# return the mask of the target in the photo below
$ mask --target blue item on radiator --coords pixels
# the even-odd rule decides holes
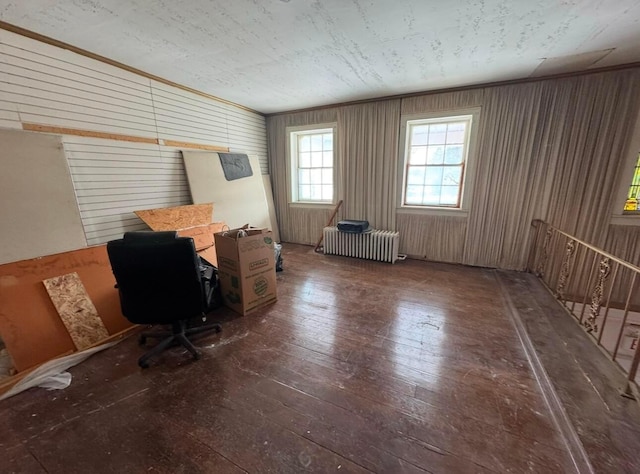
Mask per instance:
[[[370,232],[372,229],[368,221],[364,220],[343,220],[338,222],[337,229],[342,232],[358,234],[359,233],[363,233]]]

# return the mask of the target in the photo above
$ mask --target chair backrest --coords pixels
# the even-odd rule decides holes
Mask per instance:
[[[204,300],[199,261],[192,237],[178,237],[176,231],[158,232],[143,231],[141,232],[127,232],[122,239],[107,242],[107,250],[120,295],[121,307],[124,316],[132,322],[138,324],[168,324],[178,320],[196,317],[202,314],[204,309]]]

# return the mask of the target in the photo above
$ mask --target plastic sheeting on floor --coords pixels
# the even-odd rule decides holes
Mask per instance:
[[[33,387],[42,387],[50,390],[67,388],[70,384],[72,379],[72,375],[66,371],[70,368],[82,362],[94,354],[101,351],[109,348],[115,345],[125,338],[123,338],[104,344],[49,361],[43,364],[32,372],[27,375],[8,391],[0,396],[0,400],[6,399]]]

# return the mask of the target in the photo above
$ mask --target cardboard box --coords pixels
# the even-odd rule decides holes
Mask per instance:
[[[267,229],[256,229],[245,226],[244,227],[214,234],[215,245],[217,253],[219,278],[224,304],[234,310],[243,315],[276,301],[277,297],[273,233]]]

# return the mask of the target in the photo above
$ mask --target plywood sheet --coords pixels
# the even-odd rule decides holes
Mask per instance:
[[[208,262],[213,265],[217,267],[218,266],[217,257],[216,246],[212,246],[197,252],[199,256],[203,258]]]
[[[86,247],[86,241],[70,173],[60,137],[40,133],[10,130],[0,130],[0,161],[2,168],[0,175],[0,213],[3,223],[0,239],[0,264]]]
[[[249,224],[254,227],[271,228],[271,223],[266,195],[258,158],[250,154],[249,161],[253,172],[252,176],[230,181],[226,181],[218,154],[213,152],[183,150],[182,152],[192,197],[194,203],[214,202],[214,216],[216,221],[226,222],[230,228],[240,227],[245,224]]]
[[[88,295],[77,272],[67,274],[44,280],[43,283],[74,344],[78,350],[83,350],[110,336],[98,314],[97,310]]]
[[[136,215],[148,225],[153,231],[163,231],[184,229],[197,226],[210,224],[212,222],[213,210],[213,203],[209,203],[145,210],[134,211]]]
[[[217,266],[217,258],[213,233],[220,232],[225,228],[229,228],[226,224],[221,222],[216,222],[208,225],[195,227],[178,231],[179,235],[193,238],[198,255],[206,260],[215,266]]]
[[[214,241],[213,234],[221,231],[227,225],[220,222],[216,222],[208,225],[179,230],[178,235],[182,237],[192,237],[194,240],[195,247],[197,251],[205,249],[214,245]]]
[[[113,335],[133,326],[121,313],[118,292],[114,287],[115,281],[106,250],[106,245],[102,245],[69,252],[0,265],[0,335],[13,359],[16,369],[20,372],[61,355],[75,351],[75,346],[42,282],[46,279],[73,272],[78,274],[86,290],[109,334]]]

